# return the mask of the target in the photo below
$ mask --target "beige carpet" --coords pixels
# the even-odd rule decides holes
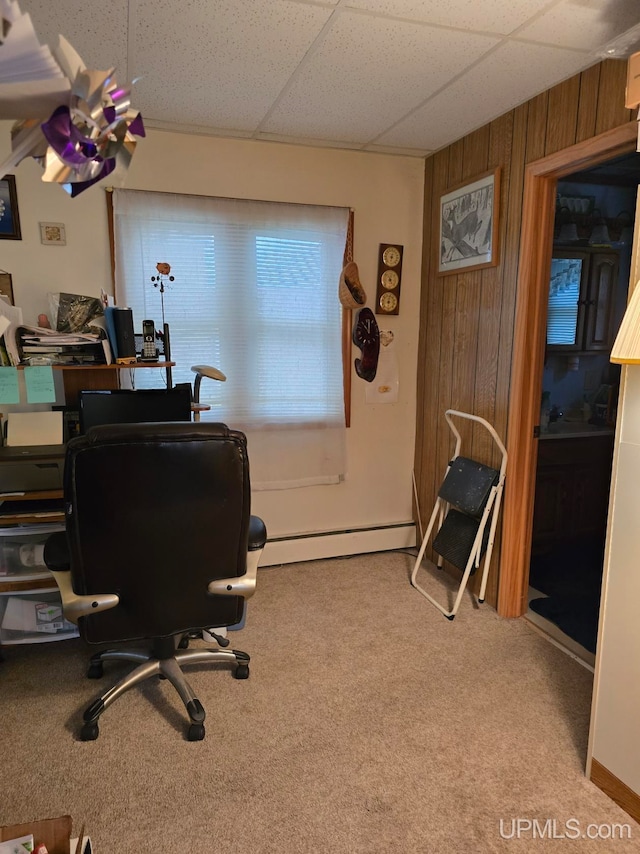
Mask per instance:
[[[2,784],[0,825],[71,813],[76,832],[85,821],[97,854],[141,854],[145,852],[218,854],[384,852],[435,854],[455,852],[551,851],[610,852],[640,851],[640,827],[584,777],[592,675],[520,620],[502,620],[488,605],[477,608],[467,596],[455,621],[449,622],[408,584],[413,557],[400,551],[260,570],[258,591],[249,605],[246,629],[230,634],[233,645],[252,654],[251,679],[237,682],[228,672],[192,668],[191,679],[207,711],[207,736],[199,744],[185,741],[186,716],[170,684],[158,679],[128,693],[102,716],[100,739],[89,744],[75,740],[80,709],[94,697],[97,684],[84,678],[87,647],[80,641],[7,648],[0,669],[0,755]],[[586,824],[629,823],[632,841],[505,838],[515,818],[556,819],[556,836],[570,818]],[[122,666],[111,664],[104,677],[109,685]]]

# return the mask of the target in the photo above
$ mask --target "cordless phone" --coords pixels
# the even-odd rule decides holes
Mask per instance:
[[[158,361],[158,355],[155,342],[155,328],[153,320],[143,320],[142,329],[143,327],[143,347],[141,357],[142,361]]]

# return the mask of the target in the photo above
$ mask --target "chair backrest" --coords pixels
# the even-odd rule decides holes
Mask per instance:
[[[245,435],[216,423],[146,423],[95,427],[68,443],[65,470],[65,505],[73,587],[78,594],[116,592],[120,597],[119,607],[80,619],[80,633],[91,643],[163,637],[194,629],[236,624],[242,619],[243,598],[209,596],[206,585],[212,580],[245,573],[250,513],[250,480]]]

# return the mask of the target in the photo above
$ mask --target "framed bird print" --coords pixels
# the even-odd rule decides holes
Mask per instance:
[[[437,270],[439,275],[454,274],[496,266],[498,262],[498,241],[500,168],[491,171],[452,189],[440,197],[439,236]]]

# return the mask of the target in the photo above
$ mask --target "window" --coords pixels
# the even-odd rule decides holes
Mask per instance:
[[[552,258],[548,308],[547,331],[547,345],[572,345],[576,343],[579,300],[582,286],[584,259],[578,257],[574,258],[556,257]]]
[[[203,417],[223,422],[248,434],[252,465],[252,483],[266,488],[335,482],[344,474],[344,409],[341,340],[341,308],[337,295],[348,224],[348,209],[123,190],[114,190],[114,231],[117,304],[133,308],[135,327],[152,318],[160,329],[164,318],[170,327],[174,382],[192,382],[191,365],[210,364],[225,372],[228,382],[203,381],[200,400],[212,407]],[[158,262],[168,262],[175,280],[162,295],[151,281]],[[156,372],[137,371],[137,386],[157,384]]]

